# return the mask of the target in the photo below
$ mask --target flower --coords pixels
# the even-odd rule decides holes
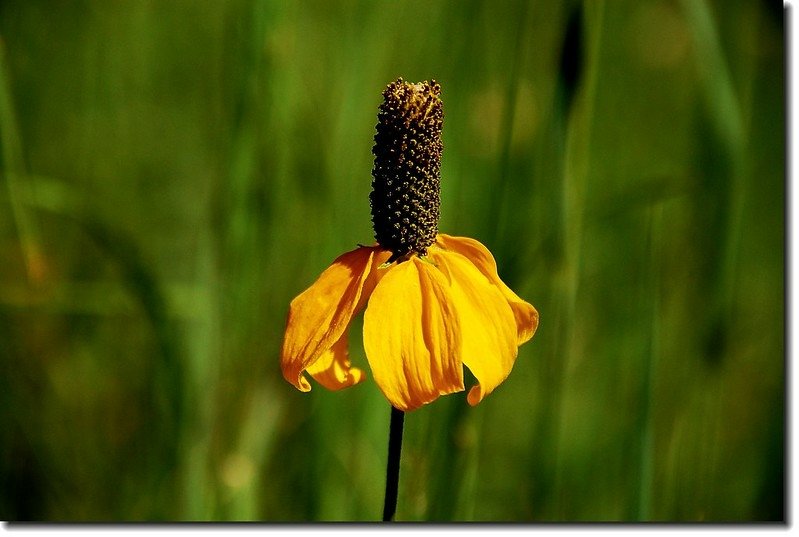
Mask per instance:
[[[366,378],[363,371],[352,366],[348,354],[348,329],[352,319],[365,308],[363,326],[364,350],[376,383],[393,407],[403,411],[413,410],[444,395],[464,390],[464,364],[479,382],[467,394],[469,404],[476,405],[508,377],[518,353],[518,346],[531,339],[538,326],[538,311],[518,296],[499,277],[495,260],[487,248],[477,240],[438,233],[442,109],[439,86],[435,81],[411,84],[399,79],[387,86],[379,113],[374,149],[373,190],[370,196],[376,246],[361,246],[338,257],[310,287],[291,301],[281,355],[283,377],[302,392],[312,389],[304,371],[327,389],[336,390],[357,384]]]

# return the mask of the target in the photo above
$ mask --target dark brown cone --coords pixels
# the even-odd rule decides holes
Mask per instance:
[[[423,257],[437,236],[440,204],[440,164],[443,147],[441,139],[443,113],[439,84],[434,80],[411,85],[400,78],[387,86],[383,93],[384,101],[379,110],[373,152],[375,159],[370,200],[375,238],[382,247],[392,251],[392,261],[413,252]]]

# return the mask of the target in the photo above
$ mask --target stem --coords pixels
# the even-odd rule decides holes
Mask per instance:
[[[397,501],[401,451],[404,419],[404,412],[392,407],[391,412],[388,453],[386,485],[385,499],[383,513],[383,521],[391,521],[395,515]]]

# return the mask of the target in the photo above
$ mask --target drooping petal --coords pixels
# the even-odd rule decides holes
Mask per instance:
[[[369,297],[374,288],[385,275],[390,272],[394,265],[386,266],[385,264],[390,258],[393,252],[379,247],[375,247],[372,262],[370,274],[364,286],[369,289]]]
[[[437,238],[437,244],[446,250],[456,252],[468,258],[480,272],[488,278],[493,284],[497,286],[511,307],[516,321],[517,335],[517,344],[519,345],[531,339],[538,326],[539,316],[538,312],[533,306],[516,295],[499,277],[495,260],[489,250],[481,243],[474,239],[466,237],[455,237],[440,233]]]
[[[445,276],[431,265],[414,257],[389,269],[373,291],[364,315],[364,347],[375,381],[394,408],[405,411],[412,410],[432,401],[441,395],[463,390],[463,372],[460,357],[460,327]]]
[[[352,318],[364,302],[363,293],[371,291],[365,284],[371,271],[375,248],[360,247],[338,257],[311,286],[293,300],[290,305],[281,354],[281,367],[285,379],[303,392],[312,389],[302,372],[311,366],[342,339]],[[335,351],[329,359],[343,367],[343,362],[336,362]]]
[[[461,327],[462,341],[461,357],[464,362],[480,383],[470,389],[467,399],[470,405],[475,405],[505,380],[510,373],[518,353],[516,323],[512,309],[500,290],[464,256],[456,252],[437,249],[430,249],[429,259],[448,274],[451,282],[451,297],[456,307]]]
[[[365,376],[361,369],[352,367],[348,353],[348,338],[346,330],[340,338],[330,349],[326,351],[313,363],[305,370],[318,382],[328,389],[334,391],[354,385],[364,380]]]

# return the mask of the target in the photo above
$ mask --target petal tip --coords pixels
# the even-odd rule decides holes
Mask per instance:
[[[467,396],[467,401],[470,406],[475,406],[480,403],[486,394],[484,394],[482,388],[479,384],[472,387],[469,392]]]
[[[511,304],[517,320],[518,342],[518,346],[532,339],[536,332],[539,324],[539,314],[537,308],[524,301],[523,305],[515,304]]]
[[[292,383],[299,391],[303,392],[307,392],[311,391],[311,386],[307,379],[306,379],[304,375],[300,374],[297,379],[297,383]]]
[[[366,377],[364,371],[359,368],[351,368],[347,374],[345,379],[343,383],[343,387],[347,387],[356,385],[364,381]]]

